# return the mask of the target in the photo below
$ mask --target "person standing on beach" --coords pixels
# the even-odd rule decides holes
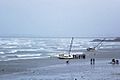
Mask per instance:
[[[92,57],[90,60],[90,64],[92,65]]]
[[[95,64],[95,59],[93,57],[93,64]]]

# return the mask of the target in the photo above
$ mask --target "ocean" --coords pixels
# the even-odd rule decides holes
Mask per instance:
[[[28,59],[41,58],[54,57],[60,53],[68,53],[71,40],[71,38],[17,38],[1,37],[0,40],[0,61],[16,60],[21,59]],[[92,40],[97,39],[99,38],[74,38],[72,50],[72,52],[82,52],[87,54],[86,48],[87,49],[89,47],[93,47],[99,44],[99,42],[91,42]],[[104,52],[104,53],[108,51],[110,52],[111,49],[111,52],[114,48],[114,53],[119,52],[120,52],[120,42],[104,42],[98,46],[97,49],[100,52]],[[102,39],[104,38],[100,38],[98,39]]]

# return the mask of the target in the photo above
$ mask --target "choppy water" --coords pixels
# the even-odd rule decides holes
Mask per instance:
[[[19,59],[23,59],[40,58],[44,58],[54,56],[60,53],[67,52],[68,52],[71,39],[72,38],[0,38],[0,61],[14,60]],[[73,46],[72,51],[75,52],[86,52],[86,48],[95,46],[100,42],[90,42],[95,38],[75,38],[73,44]],[[101,47],[98,48],[100,49],[120,49],[120,42],[103,42],[101,46]]]

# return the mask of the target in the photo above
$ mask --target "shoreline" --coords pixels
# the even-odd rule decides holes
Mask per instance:
[[[69,60],[67,59],[60,59],[52,57],[48,58],[41,58],[37,59],[39,58],[35,59],[22,59],[18,60],[4,61],[0,61],[0,75],[9,74],[14,73],[25,72],[33,68],[47,67],[53,65],[66,64],[66,60]],[[75,63],[79,63],[79,61],[83,63],[86,62],[89,64],[90,64],[90,60],[91,58],[90,57],[86,59],[70,59],[70,63],[73,63],[71,64]],[[111,60],[113,59],[111,58],[95,58],[97,63],[97,61],[106,60],[112,61]]]
[[[66,80],[75,80],[72,78],[76,78],[79,80],[83,80],[83,77],[85,78],[84,80],[89,80],[87,79],[94,80],[104,80],[102,79],[109,80],[116,80],[116,75],[118,80],[119,78],[120,80],[120,64],[116,64],[114,65],[109,63],[111,62],[113,58],[116,59],[118,59],[120,62],[120,58],[119,51],[113,50],[108,51],[104,50],[104,52],[99,50],[99,51],[95,52],[97,53],[95,56],[93,52],[87,52],[86,55],[86,59],[70,59],[69,64],[66,64],[66,60],[69,60],[67,59],[60,59],[56,57],[43,58],[27,59],[12,60],[8,61],[0,61],[0,79],[3,80],[61,80],[59,79]],[[95,64],[93,65],[91,65],[90,60],[91,58],[95,58]]]
[[[66,64],[66,60],[54,58],[45,58],[47,59],[43,59],[23,60],[19,60],[3,62],[0,64],[0,66],[3,65],[2,67],[5,69],[4,73],[2,72],[0,72],[0,78],[3,80],[49,80],[61,80],[59,79],[66,80],[75,80],[72,78],[77,78],[79,80],[89,80],[87,79],[93,80],[97,80],[95,79],[99,78],[99,80],[105,79],[106,80],[115,80],[115,79],[117,75],[117,79],[120,79],[120,75],[119,68],[120,70],[120,65],[117,65],[109,64],[109,61],[111,61],[111,58],[96,58],[95,66],[90,64],[90,59],[71,59],[69,64]],[[111,78],[112,77],[114,78]]]

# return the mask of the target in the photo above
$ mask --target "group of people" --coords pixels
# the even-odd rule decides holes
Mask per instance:
[[[119,64],[119,60],[117,59],[111,59],[113,60],[109,63],[114,64]],[[90,61],[91,66],[93,64],[95,64],[95,58],[91,58]],[[69,61],[69,60],[67,60],[66,62],[68,65]]]
[[[86,57],[86,55],[84,54],[73,54],[73,59],[85,59]]]
[[[112,59],[112,62],[110,63],[115,64],[119,64],[119,60]]]
[[[95,58],[91,58],[90,61],[91,66],[93,64],[95,64]]]

